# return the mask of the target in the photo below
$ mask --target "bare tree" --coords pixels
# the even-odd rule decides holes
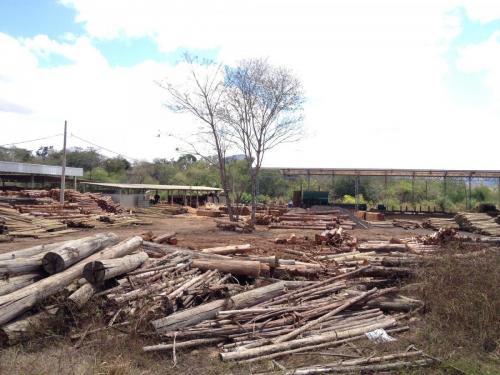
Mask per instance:
[[[226,99],[223,113],[223,117],[229,126],[236,145],[243,151],[248,164],[252,190],[252,221],[255,222],[257,187],[259,175],[264,157],[267,151],[282,143],[298,140],[300,134],[302,130],[302,112],[304,100],[304,95],[301,83],[289,69],[272,66],[264,59],[250,59],[241,61],[236,67],[226,67],[225,72]]]
[[[183,139],[191,148],[193,152],[210,162],[214,159],[200,151],[197,146],[201,142],[208,146],[211,153],[215,152],[217,165],[219,170],[221,184],[225,194],[230,220],[233,220],[233,215],[226,163],[226,153],[229,147],[227,125],[219,119],[218,115],[224,102],[225,90],[222,64],[216,64],[210,61],[202,61],[185,54],[185,62],[188,68],[188,73],[181,85],[176,85],[167,80],[156,83],[168,92],[167,108],[177,113],[188,113],[199,119],[201,124],[198,134],[192,139]]]

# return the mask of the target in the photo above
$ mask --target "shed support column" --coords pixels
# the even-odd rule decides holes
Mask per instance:
[[[359,202],[358,194],[359,190],[359,176],[356,176],[355,179],[355,210],[358,210]]]
[[[386,173],[384,176],[384,188],[383,199],[383,203],[385,207],[386,210],[390,209],[388,207],[387,190],[387,179],[388,177]]]
[[[447,188],[447,178],[445,173],[445,176],[443,178],[443,203],[442,208],[445,213],[446,211],[446,206]]]
[[[74,176],[74,190],[77,190],[77,178],[78,177]]]
[[[414,211],[416,211],[415,193],[415,176],[413,173],[412,180],[412,203]]]
[[[497,198],[498,207],[500,208],[500,177],[498,177],[497,184],[497,193],[498,197]]]
[[[200,192],[196,191],[196,208],[200,207],[199,206],[199,193]]]
[[[173,204],[173,198],[174,194],[172,190],[170,198],[170,203]]]
[[[308,191],[310,191],[310,173],[308,170],[307,179],[308,187]]]
[[[34,175],[32,173],[31,178],[31,189],[34,189],[35,185],[34,179]]]
[[[332,174],[332,186],[331,190],[332,194],[332,205],[336,204],[335,203],[335,176],[336,175]]]
[[[188,191],[184,190],[184,206],[188,205],[187,204],[187,192]]]
[[[471,181],[472,177],[470,175],[468,178],[468,184],[467,201],[467,208],[470,210],[472,208],[471,193]]]

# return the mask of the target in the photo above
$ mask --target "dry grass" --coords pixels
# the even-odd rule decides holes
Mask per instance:
[[[441,259],[428,266],[419,273],[418,280],[423,286],[420,297],[427,303],[423,326],[419,333],[420,339],[426,350],[459,368],[466,374],[500,374],[500,357],[500,249],[490,250],[479,256],[467,256],[469,250],[457,246],[449,247]]]

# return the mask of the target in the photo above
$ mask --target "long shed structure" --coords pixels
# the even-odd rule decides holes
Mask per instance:
[[[42,186],[50,185],[59,186],[62,172],[62,166],[14,162],[6,161],[0,161],[0,180],[3,186],[7,183],[22,183],[34,189],[36,185]],[[83,168],[66,167],[65,172],[66,179],[73,179],[76,186],[77,178],[83,176]]]
[[[173,185],[151,184],[110,183],[91,182],[80,182],[84,188],[96,188],[109,194],[118,203],[125,207],[144,207],[149,205],[149,201],[146,197],[148,192],[155,192],[162,191],[166,192],[166,201],[172,203],[180,203],[186,205],[192,205],[199,206],[200,200],[205,200],[209,196],[215,196],[223,190],[215,187],[188,185]]]
[[[498,204],[500,207],[500,170],[474,170],[430,169],[395,169],[373,168],[265,168],[263,169],[278,170],[286,177],[299,176],[303,176],[307,177],[309,191],[310,187],[310,176],[331,176],[332,180],[337,176],[348,176],[355,177],[355,186],[356,208],[358,204],[359,177],[370,176],[383,177],[385,180],[385,185],[387,188],[387,178],[392,177],[408,177],[412,179],[412,196],[414,196],[415,177],[432,178],[443,178],[443,192],[446,197],[447,185],[447,178],[460,178],[467,179],[468,183],[467,202],[468,208],[471,208],[471,183],[473,178],[493,179],[497,179],[498,199]]]

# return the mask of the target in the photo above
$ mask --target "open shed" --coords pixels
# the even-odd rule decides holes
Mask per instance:
[[[223,190],[215,187],[188,185],[176,185],[144,184],[112,183],[86,182],[80,182],[85,190],[98,191],[103,192],[111,196],[114,201],[127,208],[138,207],[147,207],[152,203],[150,198],[158,192],[165,192],[164,201],[173,204],[181,204],[196,207],[206,202],[218,202],[219,199],[218,194]]]
[[[50,188],[60,186],[62,170],[61,166],[37,164],[12,162],[6,161],[0,161],[0,183],[2,189],[15,188],[28,188],[32,189],[39,188]],[[65,172],[67,186],[71,181],[76,189],[77,178],[83,176],[83,168],[66,167]]]

